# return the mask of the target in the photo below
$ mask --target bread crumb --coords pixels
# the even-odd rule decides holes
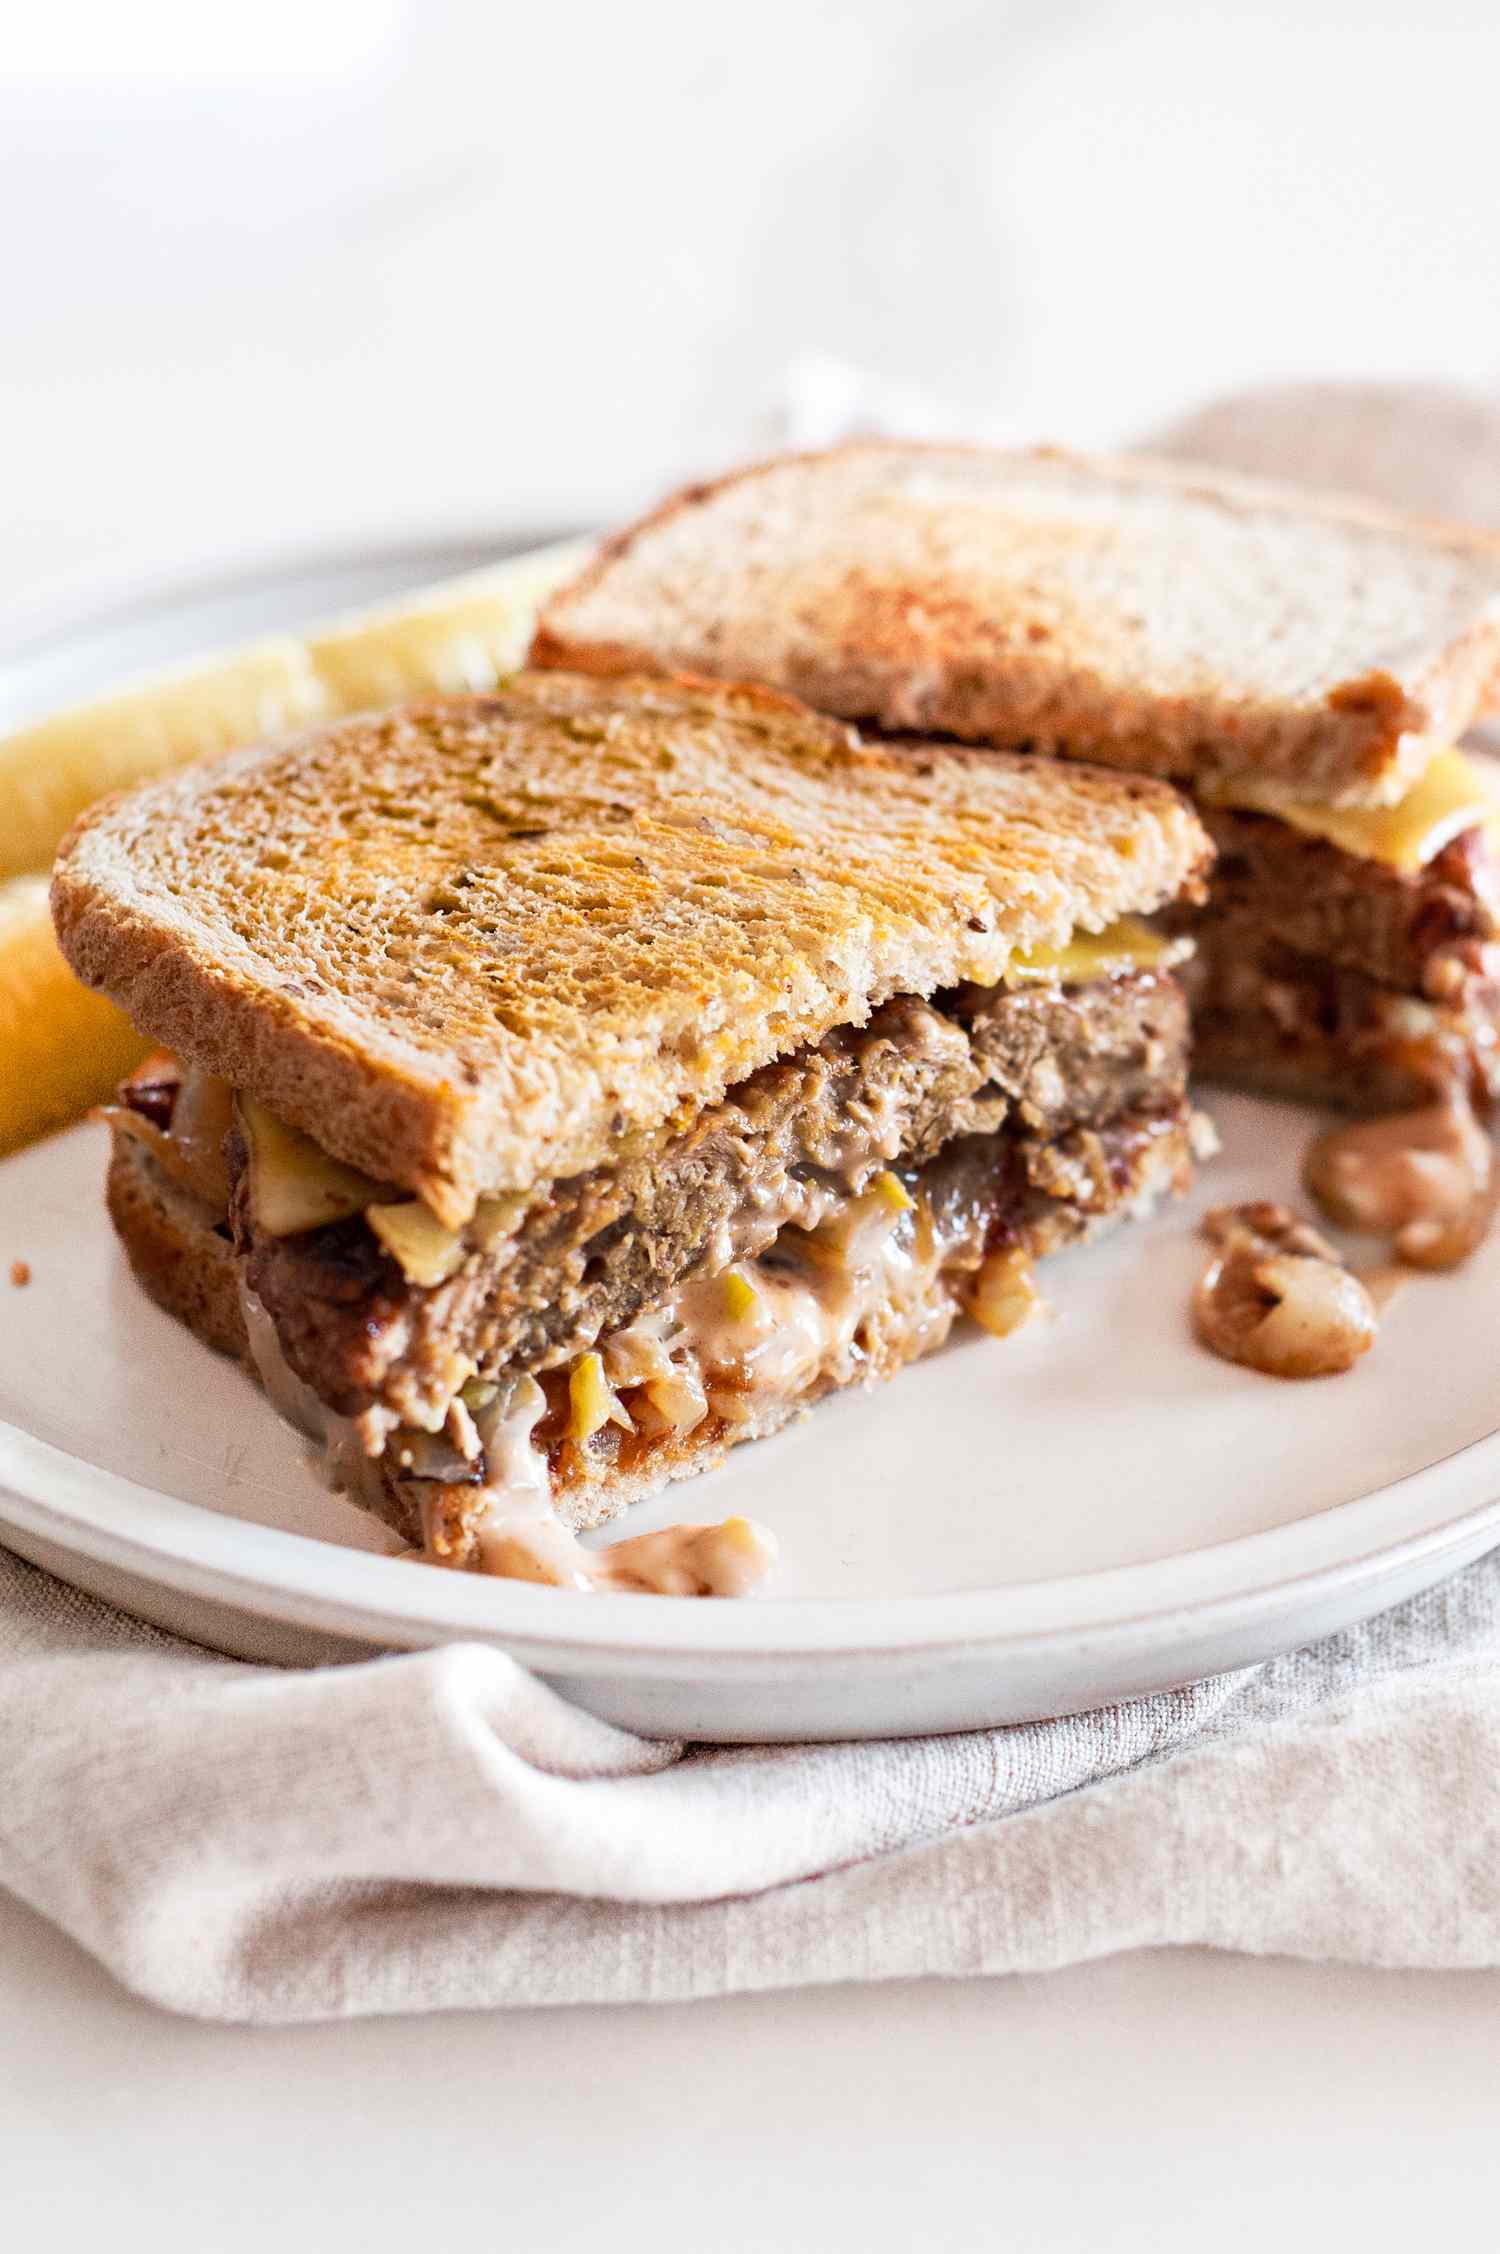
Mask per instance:
[[[10,1281],[13,1286],[19,1288],[26,1286],[31,1282],[32,1274],[30,1264],[21,1258],[12,1261],[10,1268]]]

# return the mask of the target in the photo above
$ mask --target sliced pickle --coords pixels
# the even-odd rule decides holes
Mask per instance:
[[[574,1365],[569,1377],[570,1415],[570,1436],[579,1443],[584,1443],[606,1424],[612,1421],[628,1432],[635,1429],[633,1421],[605,1375],[602,1357],[596,1350],[582,1355]]]

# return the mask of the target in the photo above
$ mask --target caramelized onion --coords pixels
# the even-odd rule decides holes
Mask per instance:
[[[1217,1207],[1204,1218],[1204,1231],[1220,1248],[1199,1281],[1193,1300],[1194,1323],[1201,1341],[1220,1357],[1277,1377],[1299,1379],[1345,1372],[1374,1343],[1378,1324],[1368,1292],[1310,1226],[1283,1207],[1261,1202],[1238,1208]]]

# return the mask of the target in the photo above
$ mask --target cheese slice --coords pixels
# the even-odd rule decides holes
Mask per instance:
[[[1289,801],[1271,783],[1261,787],[1251,779],[1238,779],[1224,791],[1223,804],[1272,815],[1302,833],[1321,838],[1354,857],[1379,863],[1403,874],[1416,873],[1465,830],[1483,824],[1500,836],[1500,789],[1480,765],[1455,748],[1437,754],[1407,797],[1390,807],[1338,808]]]
[[[1126,916],[1096,934],[1077,932],[1061,947],[1037,947],[1015,953],[1007,963],[1002,979],[1007,986],[1045,982],[1080,984],[1102,980],[1127,971],[1150,970],[1170,966],[1192,951],[1189,941],[1159,932],[1138,918]]]

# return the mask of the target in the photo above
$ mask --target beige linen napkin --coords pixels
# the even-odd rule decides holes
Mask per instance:
[[[143,1994],[187,2013],[260,2021],[491,2004],[667,1999],[814,1981],[1040,1969],[1128,1947],[1189,1942],[1399,1965],[1500,1964],[1500,1553],[1375,1622],[1268,1665],[1074,1719],[942,1738],[868,1745],[716,1750],[647,1743],[577,1712],[499,1653],[473,1644],[312,1672],[277,1671],[223,1660],[131,1622],[0,1552],[0,1879]],[[1430,505],[1500,524],[1500,425],[1478,446],[1467,421],[1462,451],[1435,467]],[[1320,391],[1289,426],[1347,428],[1348,396]],[[1408,479],[1427,416],[1383,453]],[[1254,400],[1240,409],[1246,449],[1262,430]]]
[[[0,1881],[71,1933],[137,1992],[187,2013],[258,2022],[479,2005],[675,1999],[807,1982],[1042,1969],[1129,1947],[1185,1942],[1415,1967],[1500,1964],[1500,1554],[1372,1623],[1267,1666],[1072,1719],[958,1736],[863,1745],[712,1750],[648,1743],[579,1713],[501,1654],[474,1644],[303,1673],[223,1661],[131,1622],[0,1552]]]

